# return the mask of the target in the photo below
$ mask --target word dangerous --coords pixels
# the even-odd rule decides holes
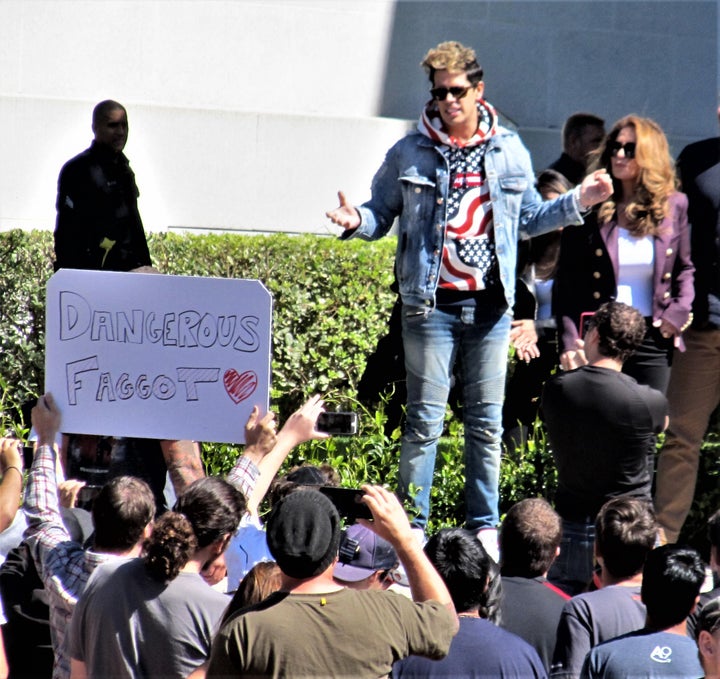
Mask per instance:
[[[145,342],[185,348],[209,348],[217,345],[224,347],[232,345],[233,349],[243,352],[256,352],[261,344],[257,328],[260,320],[257,316],[215,315],[191,310],[163,313],[134,309],[127,311],[113,311],[93,309],[84,297],[74,292],[64,291],[59,294],[60,308],[60,341],[68,341],[87,335],[94,342],[111,342],[141,344]]]

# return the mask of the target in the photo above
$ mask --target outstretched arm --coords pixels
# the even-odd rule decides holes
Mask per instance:
[[[589,208],[608,199],[612,195],[613,191],[612,179],[605,169],[599,169],[586,176],[579,188],[579,199],[580,203],[583,208]]]

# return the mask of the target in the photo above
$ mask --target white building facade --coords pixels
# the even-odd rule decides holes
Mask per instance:
[[[146,230],[203,229],[336,233],[323,216],[342,188],[354,203],[368,198],[370,181],[386,150],[412,126],[427,96],[428,83],[418,64],[429,47],[452,38],[474,47],[485,70],[486,97],[517,125],[540,170],[560,153],[560,126],[568,115],[581,109],[602,115],[609,124],[630,111],[656,119],[668,133],[675,154],[690,141],[717,134],[718,74],[718,0],[585,1],[197,0],[0,0],[0,228],[53,228],[57,173],[64,162],[90,145],[92,107],[103,98],[117,99],[129,109],[130,136],[126,151],[136,174]]]

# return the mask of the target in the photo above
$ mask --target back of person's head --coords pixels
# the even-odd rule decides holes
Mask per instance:
[[[487,591],[492,561],[480,542],[473,533],[461,528],[447,528],[441,530],[430,538],[425,546],[424,551],[446,584],[458,614],[483,609],[487,604]]]
[[[547,200],[563,194],[570,190],[572,186],[571,182],[563,175],[558,171],[551,169],[546,169],[537,174],[536,187],[543,199]]]
[[[700,555],[692,548],[675,545],[664,545],[655,549],[648,554],[643,570],[643,578],[641,592],[641,598],[647,609],[648,622],[655,630],[667,629],[682,622],[692,612],[705,577],[705,569]]]
[[[720,677],[720,596],[705,603],[698,616],[695,631],[701,663],[708,679]]]
[[[657,525],[651,504],[644,500],[623,497],[612,499],[604,504],[597,515],[595,525],[596,530],[595,549],[602,558],[603,566],[613,577],[622,579],[629,578],[641,572],[647,556],[652,550],[655,544],[657,535]]]
[[[279,589],[281,585],[281,572],[277,563],[270,561],[257,563],[245,576],[241,581],[234,598],[245,607],[253,605],[263,600],[268,596]]]
[[[341,523],[339,515],[331,501],[323,494],[313,488],[299,488],[283,498],[274,505],[267,522],[267,543],[269,551],[284,574],[294,579],[308,579],[321,574],[331,566],[337,557],[341,531]]]
[[[421,63],[429,78],[430,82],[434,84],[434,76],[436,71],[445,70],[451,73],[465,73],[472,86],[476,86],[483,78],[483,70],[478,61],[474,50],[456,41],[446,41],[429,50]]]
[[[391,544],[366,527],[356,523],[349,526],[342,532],[339,549],[339,560],[334,567],[333,574],[335,578],[345,583],[357,583],[366,580],[378,571],[382,571],[385,578],[400,564],[397,553]]]
[[[216,477],[206,477],[193,482],[178,498],[172,512],[168,512],[156,521],[151,535],[145,543],[145,566],[154,579],[165,582],[174,579],[196,552],[232,534],[236,531],[246,507],[245,499],[241,492],[224,480]]]
[[[116,553],[126,552],[140,542],[146,527],[153,519],[156,509],[153,493],[145,481],[131,476],[119,476],[106,483],[95,498],[92,507],[92,517],[95,530],[94,546],[97,551]]]
[[[272,561],[258,562],[243,578],[240,582],[237,590],[223,615],[223,622],[236,612],[259,603],[265,599],[271,594],[279,590],[282,584],[280,567]]]
[[[563,149],[567,152],[575,140],[582,136],[587,127],[598,128],[604,132],[605,120],[594,114],[585,112],[577,112],[568,117],[564,123],[562,133],[563,145]],[[602,142],[602,135],[600,135],[599,142]]]
[[[306,487],[332,486],[336,487],[340,485],[340,477],[337,471],[330,465],[324,463],[318,466],[309,464],[304,464],[293,467],[286,475],[276,478],[271,485],[268,494],[269,503],[271,508],[284,497],[299,488]]]
[[[646,323],[644,318],[638,310],[626,304],[614,300],[601,305],[589,321],[589,328],[596,328],[598,335],[598,350],[605,357],[619,360],[624,363],[637,349],[642,344],[646,331]]]
[[[547,501],[541,498],[529,498],[521,501],[512,506],[508,512],[501,527],[499,541],[501,557],[501,571],[503,575],[530,578],[538,577],[546,573],[555,559],[562,535],[561,519]]]

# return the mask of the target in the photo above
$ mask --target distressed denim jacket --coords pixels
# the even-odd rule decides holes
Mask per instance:
[[[450,176],[448,162],[429,138],[417,132],[400,140],[388,151],[384,163],[373,179],[371,200],[357,208],[361,217],[361,225],[347,236],[375,240],[387,234],[395,218],[399,216],[396,270],[403,304],[434,309],[447,219],[446,209]],[[508,306],[512,307],[514,300],[516,269],[517,239],[533,237],[566,225],[582,223],[577,189],[553,201],[543,202],[534,185],[535,180],[529,154],[517,134],[500,126],[497,133],[488,140],[484,159],[486,176],[493,208],[494,235],[501,280]]]

